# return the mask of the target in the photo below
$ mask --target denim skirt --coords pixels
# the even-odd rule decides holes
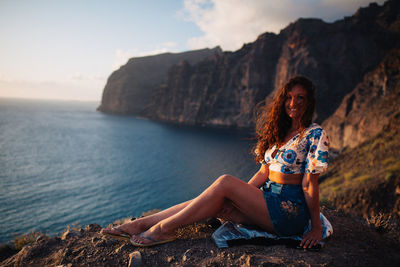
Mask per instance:
[[[267,181],[262,188],[264,196],[267,206],[270,218],[274,227],[275,233],[280,236],[289,236],[303,234],[305,228],[308,224],[310,217],[307,205],[301,185],[279,184],[271,181]]]

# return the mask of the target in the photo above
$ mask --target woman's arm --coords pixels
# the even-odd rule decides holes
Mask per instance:
[[[262,164],[258,172],[254,174],[252,178],[249,180],[248,184],[252,185],[258,188],[259,188],[267,181],[269,174],[269,165],[267,164]]]
[[[314,174],[306,173],[302,181],[302,186],[304,193],[305,199],[310,213],[311,219],[311,230],[304,236],[300,246],[303,246],[305,248],[309,248],[317,244],[321,241],[322,237],[322,227],[320,219],[319,191],[318,180],[319,174]]]

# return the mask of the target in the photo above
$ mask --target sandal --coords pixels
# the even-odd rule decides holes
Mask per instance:
[[[131,244],[137,247],[147,247],[164,244],[176,240],[176,237],[164,240],[156,240],[150,237],[146,236],[145,236],[142,234],[139,235],[136,235],[139,237],[143,239],[146,239],[151,241],[153,242],[145,243],[140,243],[135,241],[130,238],[130,240]]]
[[[116,226],[117,227],[113,227],[110,229],[103,229],[101,233],[107,236],[118,239],[126,241],[129,241],[131,237],[131,235],[127,232],[121,229],[120,227]],[[121,233],[110,233],[104,232],[104,230],[118,231]]]

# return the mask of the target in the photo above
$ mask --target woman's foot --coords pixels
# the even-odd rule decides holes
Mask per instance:
[[[159,225],[155,225],[148,230],[140,234],[136,235],[132,235],[130,241],[134,246],[143,247],[153,246],[170,242],[176,239],[175,234],[170,232],[163,232],[160,226]]]
[[[136,221],[129,222],[116,227],[107,228],[101,229],[101,233],[106,235],[118,237],[127,238],[129,239],[132,235],[135,235],[140,233],[146,230],[141,226],[139,220],[134,220]]]

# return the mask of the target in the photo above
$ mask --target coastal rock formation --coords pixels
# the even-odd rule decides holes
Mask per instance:
[[[221,49],[217,47],[213,49],[206,49],[191,51],[180,53],[166,53],[158,55],[135,58],[131,58],[127,63],[111,74],[104,89],[101,104],[98,108],[99,111],[110,113],[123,114],[131,114],[140,115],[145,107],[148,105],[153,91],[155,87],[159,86],[167,72],[168,68],[184,59],[193,65],[206,57],[221,53]]]
[[[392,115],[389,121],[381,130],[378,134],[370,138],[355,148],[345,150],[330,164],[326,173],[320,177],[320,185],[321,199],[329,201],[335,207],[355,216],[360,216],[367,218],[384,214],[386,219],[390,217],[395,221],[399,223],[400,215],[400,165],[399,161],[400,155],[400,110]],[[399,224],[396,231],[400,234]],[[382,219],[381,223],[386,222]]]
[[[323,208],[323,212],[332,224],[335,232],[320,252],[312,252],[281,245],[261,245],[260,239],[257,244],[247,244],[223,249],[219,249],[210,238],[214,229],[203,223],[189,226],[181,230],[178,235],[178,240],[168,244],[147,248],[136,248],[128,243],[100,235],[100,226],[94,224],[80,230],[81,236],[71,236],[63,240],[57,237],[40,236],[35,243],[26,246],[18,253],[1,262],[0,265],[5,267],[34,266],[355,266],[396,266],[400,265],[399,244],[380,233],[366,223],[347,216],[340,212]]]
[[[318,19],[300,19],[286,27],[278,34],[267,33],[260,35],[256,42],[244,45],[239,51],[222,53],[193,65],[188,62],[181,62],[170,69],[163,83],[153,96],[152,103],[146,110],[145,115],[153,119],[177,123],[242,127],[251,127],[253,123],[253,111],[257,103],[272,95],[273,91],[281,87],[283,82],[295,74],[302,74],[312,79],[318,88],[317,97],[318,102],[316,120],[320,123],[335,112],[345,95],[353,90],[367,72],[375,68],[390,49],[400,46],[399,24],[400,3],[396,1],[388,1],[382,6],[371,4],[367,7],[359,9],[354,15],[332,23],[326,23]]]
[[[323,123],[324,128],[329,134],[332,147],[340,150],[346,147],[353,148],[380,132],[394,114],[400,112],[400,49],[394,49],[387,54],[384,60],[380,63],[376,69],[370,72],[365,75],[362,82],[358,84],[356,88],[345,96],[341,104],[334,114]]]
[[[220,125],[227,126],[247,127],[252,124],[253,109],[258,100],[262,100],[273,90],[274,70],[278,60],[282,42],[282,38],[274,34],[266,33],[258,38],[255,43],[248,44],[235,53],[226,52],[204,60],[195,65],[191,65],[187,62],[182,62],[169,70],[168,75],[153,98],[153,105],[149,107],[147,115],[154,119],[166,121],[190,124]]]

